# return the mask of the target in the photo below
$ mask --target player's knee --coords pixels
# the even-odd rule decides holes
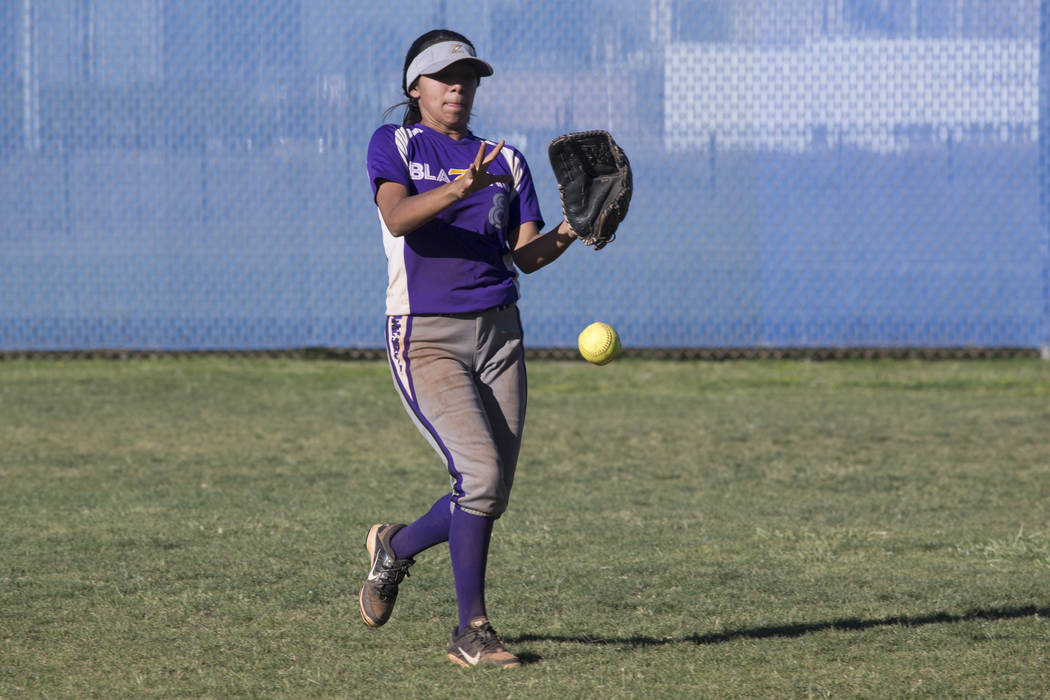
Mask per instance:
[[[465,493],[458,499],[457,504],[461,509],[474,514],[498,519],[506,510],[509,502],[509,490],[504,484],[500,483],[484,489]]]
[[[456,503],[457,507],[464,512],[483,517],[497,519],[506,511],[506,503],[497,508],[488,508],[485,510],[479,510],[466,504],[460,503]]]

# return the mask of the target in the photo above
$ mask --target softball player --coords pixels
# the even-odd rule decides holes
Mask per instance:
[[[494,73],[465,36],[446,30],[435,30],[418,37],[407,53],[402,74],[407,106],[402,125],[386,124],[376,129],[368,148],[367,167],[379,216],[388,264],[386,343],[393,379],[409,417],[445,463],[452,489],[412,524],[376,524],[369,529],[365,543],[371,567],[359,597],[361,615],[367,625],[377,627],[389,620],[400,585],[419,552],[448,541],[460,620],[447,646],[448,658],[459,665],[518,666],[521,660],[506,650],[487,619],[484,590],[489,543],[494,521],[505,511],[513,482],[525,417],[526,381],[517,270],[530,273],[558,258],[575,238],[565,220],[546,234],[528,165],[521,153],[504,144],[480,139],[467,128],[479,80]]]

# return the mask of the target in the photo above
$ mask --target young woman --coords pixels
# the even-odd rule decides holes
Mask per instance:
[[[529,274],[558,258],[576,238],[564,220],[546,234],[528,166],[522,154],[503,143],[480,139],[468,129],[472,106],[481,79],[494,73],[465,36],[446,30],[435,30],[418,37],[407,52],[403,70],[403,89],[408,101],[402,125],[385,124],[375,131],[368,149],[367,166],[380,221],[388,265],[386,345],[394,382],[412,421],[445,462],[452,489],[412,524],[375,524],[365,537],[371,568],[360,593],[360,612],[366,624],[377,628],[390,618],[400,585],[419,552],[448,541],[460,619],[447,646],[448,658],[459,665],[519,666],[521,661],[506,649],[488,621],[484,593],[487,558],[493,523],[506,509],[519,453],[526,407],[526,377],[516,269]]]

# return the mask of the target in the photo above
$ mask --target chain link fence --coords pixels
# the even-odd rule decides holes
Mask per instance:
[[[609,129],[632,158],[636,187],[632,208],[615,244],[598,253],[579,245],[551,267],[520,279],[526,335],[532,347],[571,348],[581,327],[598,318],[618,327],[628,348],[1050,348],[1050,247],[1047,230],[1048,140],[1047,0],[583,0],[576,2],[489,0],[379,4],[326,0],[12,0],[0,8],[0,351],[364,349],[381,348],[386,260],[363,161],[368,137],[382,121],[400,121],[400,73],[410,41],[428,29],[447,26],[467,34],[497,73],[481,82],[471,124],[477,135],[506,140],[527,155],[549,226],[561,213],[546,155],[547,141],[566,130]]]

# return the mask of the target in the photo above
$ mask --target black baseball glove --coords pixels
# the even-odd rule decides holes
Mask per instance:
[[[632,170],[624,151],[618,146],[608,132],[599,130],[565,134],[550,141],[548,152],[552,168],[558,183],[564,215],[574,234],[585,243],[599,250],[614,239],[616,230],[627,213],[633,189]]]

